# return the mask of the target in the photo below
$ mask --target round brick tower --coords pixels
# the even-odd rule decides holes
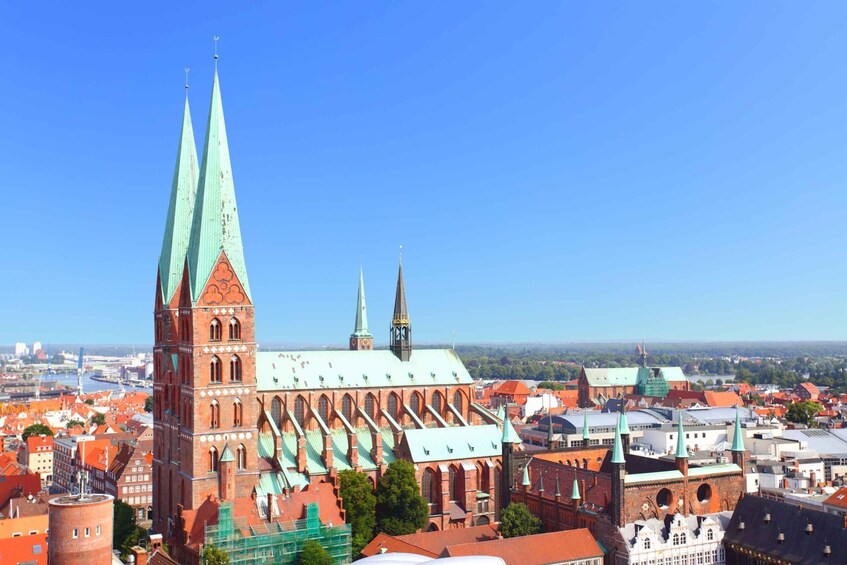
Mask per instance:
[[[82,496],[64,496],[49,501],[49,533],[48,537],[49,563],[57,565],[112,565],[112,552],[114,497],[103,494],[86,494]]]

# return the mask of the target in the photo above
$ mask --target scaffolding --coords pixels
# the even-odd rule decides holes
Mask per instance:
[[[663,398],[667,396],[670,390],[670,386],[661,373],[661,368],[647,368],[642,370],[646,370],[647,374],[646,379],[639,379],[638,387],[638,393],[645,396],[650,396]]]
[[[213,526],[206,526],[206,545],[214,545],[230,554],[230,565],[286,565],[295,563],[304,543],[309,540],[315,540],[331,555],[337,564],[349,563],[351,559],[351,535],[350,526],[346,524],[335,526],[331,524],[325,525],[320,523],[318,503],[311,503],[306,506],[306,519],[248,524],[246,518],[232,518],[232,503],[222,503],[219,508],[219,522]]]

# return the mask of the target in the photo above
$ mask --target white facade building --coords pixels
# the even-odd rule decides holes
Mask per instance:
[[[39,350],[43,349],[42,344],[40,341],[36,341],[34,342],[33,343],[32,348],[31,350],[32,354],[36,354]]]
[[[631,523],[618,529],[628,551],[627,561],[617,560],[616,565],[627,563],[631,565],[675,565],[683,563],[701,565],[722,565],[726,564],[724,547],[722,542],[726,528],[733,512],[721,512],[723,513],[700,516],[683,516],[678,513],[664,521],[653,519]]]
[[[19,358],[25,356],[29,354],[29,350],[26,343],[20,342],[15,343],[15,356]]]

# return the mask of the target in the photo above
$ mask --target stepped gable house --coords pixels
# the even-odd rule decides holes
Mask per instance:
[[[368,326],[363,277],[360,271],[355,325],[347,351],[257,351],[255,331],[256,310],[245,260],[218,75],[216,69],[202,160],[198,160],[187,98],[185,106],[157,276],[155,298],[153,509],[153,529],[174,542],[175,518],[211,499],[225,500],[292,493],[316,482],[334,482],[338,470],[359,469],[376,482],[390,461],[400,458],[415,462],[423,495],[430,501],[431,529],[488,523],[494,519],[501,480],[500,419],[474,402],[471,378],[454,350],[414,350],[401,263],[398,272],[394,310],[390,326],[390,350],[375,350]]]

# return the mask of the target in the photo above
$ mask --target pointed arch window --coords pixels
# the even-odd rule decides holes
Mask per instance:
[[[210,341],[220,341],[222,338],[222,331],[221,322],[216,318],[210,323],[209,338]]]
[[[440,393],[437,392],[433,394],[431,403],[434,410],[440,415],[442,411],[442,398]]]
[[[219,404],[217,400],[213,400],[210,407],[210,428],[215,429],[220,428],[220,408]]]
[[[353,403],[352,399],[348,393],[342,398],[342,413],[347,420],[351,425],[355,423],[352,420],[352,411]]]
[[[365,399],[365,412],[372,421],[375,417],[375,405],[376,403],[373,394],[368,393]]]
[[[438,490],[435,472],[430,468],[426,468],[423,473],[421,481],[422,496],[427,502],[429,506],[429,512],[431,516],[440,512],[440,496]]]
[[[396,422],[399,417],[398,405],[399,407],[399,400],[397,395],[392,392],[388,398],[388,413]]]
[[[240,444],[237,449],[236,455],[237,469],[242,470],[246,469],[246,449],[244,445]]]
[[[241,324],[237,318],[232,318],[229,323],[229,340],[241,340]]]
[[[218,383],[222,382],[222,364],[220,358],[216,356],[213,356],[210,363],[210,383]]]
[[[282,403],[281,399],[276,395],[271,402],[271,416],[278,429],[282,430]]]
[[[217,448],[213,446],[209,450],[209,472],[218,472],[218,463],[219,461]]]
[[[302,396],[297,396],[295,401],[294,412],[295,419],[300,426],[303,427],[305,422],[305,401]]]
[[[240,399],[236,398],[233,404],[233,427],[242,427],[243,407]]]
[[[457,390],[453,396],[453,405],[459,413],[463,413],[463,395],[461,391]]]
[[[419,393],[416,392],[412,394],[410,405],[411,409],[415,415],[420,415],[421,399]]]
[[[321,418],[325,424],[329,425],[329,402],[328,398],[323,394],[318,401],[318,412]]]
[[[451,465],[449,468],[449,500],[456,502],[458,493],[457,488],[459,473],[455,466]]]
[[[230,380],[233,382],[242,382],[242,364],[239,356],[233,355],[230,360]]]

